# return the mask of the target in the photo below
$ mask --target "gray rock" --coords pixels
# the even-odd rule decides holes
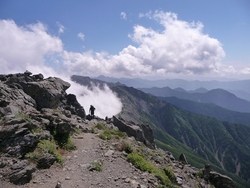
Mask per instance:
[[[29,166],[25,166],[22,170],[18,171],[16,171],[10,175],[9,179],[11,183],[17,184],[18,185],[22,185],[28,183],[32,178],[32,173],[36,171],[35,165],[27,165]]]
[[[236,187],[232,179],[227,176],[220,174],[216,172],[210,172],[209,176],[209,180],[211,184],[212,184],[217,188],[234,188]]]
[[[62,96],[66,96],[67,95],[65,91],[70,87],[70,84],[58,78],[54,78],[50,77],[50,78],[37,82],[22,82],[18,83],[23,87],[24,92],[28,94],[30,96],[35,100],[37,105],[37,109],[39,110],[43,108],[57,108],[61,102]]]
[[[179,162],[181,162],[183,164],[188,164],[187,160],[184,154],[182,152],[181,155],[179,157]]]
[[[109,157],[113,155],[114,154],[114,150],[108,150],[104,155],[105,157]]]
[[[51,167],[52,164],[53,166],[53,163],[57,160],[55,156],[48,153],[46,153],[46,154],[37,160],[37,167],[41,169],[46,169]]]
[[[125,132],[126,132],[128,136],[132,136],[136,138],[135,139],[138,141],[144,142],[143,143],[150,148],[155,148],[154,138],[152,129],[148,126],[150,125],[136,125],[129,123],[131,124],[126,123],[124,120],[120,119],[116,118],[118,117],[113,116],[113,123],[120,131]]]
[[[207,182],[209,179],[209,178],[211,170],[211,166],[208,164],[207,163],[202,171],[203,171],[203,177]]]
[[[55,187],[56,188],[62,188],[62,185],[60,181],[58,181]]]
[[[66,91],[70,86],[70,84],[58,78],[52,78],[52,77],[45,79],[42,74],[34,75],[28,71],[23,73],[4,75],[0,75],[0,117],[1,121],[0,130],[0,153],[1,157],[0,164],[0,174],[4,179],[9,178],[12,183],[19,184],[27,183],[32,178],[32,174],[35,170],[35,165],[29,165],[26,160],[22,160],[28,152],[34,152],[40,139],[60,139],[60,136],[69,136],[72,132],[74,128],[83,126],[82,124],[85,113],[84,109],[77,101],[75,96],[66,93]],[[47,153],[43,154],[45,155],[37,160],[37,166],[40,168],[49,168],[56,160],[55,156]]]

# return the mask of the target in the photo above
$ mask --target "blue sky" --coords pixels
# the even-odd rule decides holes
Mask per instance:
[[[100,75],[120,77],[169,78],[203,79],[208,78],[225,78],[250,79],[250,0],[192,0],[188,1],[174,0],[99,0],[73,1],[57,0],[49,1],[45,0],[29,1],[0,0],[0,43],[5,44],[0,46],[0,63],[2,67],[0,73],[6,73],[29,70],[36,72],[42,72],[46,75],[65,73],[70,75],[75,74],[87,76],[96,76]]]

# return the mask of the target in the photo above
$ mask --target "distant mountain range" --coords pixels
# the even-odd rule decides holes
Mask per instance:
[[[129,121],[132,121],[138,123],[149,124],[152,129],[153,129],[156,140],[157,146],[173,153],[176,157],[180,155],[180,153],[185,153],[188,161],[194,166],[201,167],[206,163],[210,163],[214,169],[230,176],[237,183],[237,187],[249,187],[250,175],[249,165],[250,157],[250,127],[244,125],[231,123],[202,115],[200,115],[181,109],[150,94],[146,93],[134,88],[119,84],[111,84],[107,83],[110,87],[112,91],[116,92],[123,105],[122,111],[117,116]],[[84,77],[77,76],[77,82],[82,84],[86,82]],[[199,94],[210,92],[202,89]],[[182,88],[178,88],[174,91],[183,92]],[[218,113],[221,112],[218,107]],[[228,94],[229,98],[232,94]]]
[[[231,93],[225,90],[221,89],[215,89],[208,91],[201,89],[200,88],[199,93],[194,91],[192,92],[188,92],[183,89],[174,89],[174,90],[168,87],[160,88],[152,87],[154,88],[140,88],[141,91],[160,97],[176,97],[176,98],[188,100],[201,103],[212,103],[229,110],[234,111],[248,113],[250,113],[250,102],[246,100],[238,98],[238,97]]]
[[[149,88],[156,87],[163,88],[161,87],[179,88],[177,87],[182,88],[187,91],[196,90],[200,88],[204,88],[208,90],[216,89],[220,88],[228,91],[236,95],[237,97],[250,101],[250,80],[227,81],[218,81],[214,80],[210,81],[200,81],[196,80],[190,81],[179,79],[173,79],[153,80],[149,80],[137,78],[116,78],[110,77],[100,76],[96,78],[96,79],[108,82],[115,83],[119,82],[119,83],[134,87],[135,88]]]
[[[244,113],[233,111],[228,110],[212,103],[201,103],[183,99],[181,99],[174,97],[159,97],[159,99],[165,101],[174,105],[184,110],[185,110],[198,114],[215,118],[224,121],[232,122],[233,123],[242,124],[250,127],[250,113]]]

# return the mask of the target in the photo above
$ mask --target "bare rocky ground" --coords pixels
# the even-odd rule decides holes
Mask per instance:
[[[60,182],[62,188],[99,188],[103,187],[137,188],[154,188],[160,185],[159,180],[154,175],[147,172],[143,172],[137,169],[126,160],[126,153],[119,151],[115,147],[125,140],[121,139],[102,140],[98,136],[98,134],[90,133],[80,133],[72,137],[72,140],[77,148],[76,150],[69,152],[65,152],[63,155],[63,165],[61,166],[56,163],[49,168],[51,169],[38,170],[34,173],[33,178],[28,184],[18,186],[4,181],[0,181],[1,187],[8,188],[15,188],[19,187],[28,188],[51,188],[56,187],[57,183]],[[198,187],[209,188],[210,186],[204,182],[205,181],[194,176],[198,169],[193,168],[188,165],[183,165],[168,156],[164,157],[160,157],[154,161],[158,161],[158,166],[169,166],[175,172],[176,180],[176,187]],[[92,165],[93,161],[101,164],[102,171],[95,171]],[[132,137],[126,137],[125,141],[138,146],[138,142]],[[144,148],[150,152],[155,152],[151,150],[146,147]],[[164,154],[167,153],[162,151]]]
[[[124,153],[115,150],[114,146],[117,142],[113,140],[106,141],[99,138],[97,134],[87,133],[82,133],[73,137],[72,141],[76,144],[77,149],[75,150],[64,154],[64,162],[62,167],[57,164],[55,164],[49,169],[35,171],[32,181],[28,184],[19,186],[7,183],[8,182],[1,182],[2,186],[0,187],[11,188],[21,187],[28,188],[48,188],[55,187],[58,181],[60,181],[63,188],[69,188],[78,187],[82,188],[89,187],[87,188],[96,187],[120,187],[124,188],[137,187],[156,187],[157,181],[154,176],[146,172],[142,172],[134,167],[126,161],[126,157]],[[102,167],[102,172],[91,170],[91,162],[100,162]]]

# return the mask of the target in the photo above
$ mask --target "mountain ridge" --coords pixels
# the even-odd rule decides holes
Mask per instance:
[[[188,100],[176,98],[177,97],[159,97],[160,99],[179,107],[179,108],[198,114],[211,117],[225,121],[242,124],[248,126],[250,126],[250,114],[248,113],[244,113],[233,111],[228,110],[211,103],[207,104],[205,104]]]
[[[181,110],[156,98],[134,88],[123,85],[117,85],[119,86],[110,87],[113,91],[117,93],[123,104],[127,104],[123,108],[122,112],[118,115],[126,119],[127,117],[131,118],[135,121],[149,123],[154,131],[157,140],[160,140],[165,146],[171,143],[179,144],[169,137],[168,142],[166,139],[168,134],[173,138],[177,139],[179,143],[181,143],[191,148],[195,153],[209,161],[222,170],[224,169],[232,173],[236,173],[236,165],[235,160],[238,161],[237,164],[241,164],[241,170],[248,173],[247,167],[243,165],[250,156],[245,152],[249,150],[250,142],[248,138],[250,130],[247,126],[220,121],[216,119],[193,114],[189,112]],[[239,141],[237,137],[230,134],[235,134],[242,138],[244,141]],[[248,175],[243,175],[237,171],[240,176],[244,178],[248,178]],[[241,148],[237,150],[237,154],[235,157],[235,152],[230,152],[237,148]],[[233,132],[230,130],[239,130],[239,133]],[[238,143],[247,143],[247,145],[241,145]],[[237,160],[244,159],[242,163]],[[161,133],[163,130],[165,133]],[[167,148],[171,150],[171,147]],[[234,178],[238,178],[234,176]]]
[[[96,77],[96,79],[113,83],[117,83],[117,82],[136,88],[142,88],[161,87],[159,88],[166,87],[175,88],[180,87],[186,90],[187,91],[195,90],[202,87],[208,90],[219,88],[226,90],[234,94],[240,98],[250,101],[250,90],[248,86],[250,85],[250,80],[246,80],[224,81],[218,81],[214,80],[206,81],[192,80],[188,81],[181,79],[171,79],[153,80],[149,80],[137,78],[116,78],[112,77],[98,76],[100,77]]]
[[[221,89],[216,89],[210,90],[206,92],[200,93],[195,93],[185,92],[178,90],[174,90],[169,87],[160,88],[154,87],[152,88],[141,88],[139,89],[143,91],[159,97],[176,97],[181,99],[190,100],[195,102],[206,103],[213,103],[219,106],[229,110],[234,111],[249,113],[250,111],[250,102],[239,98],[233,94],[225,90]]]
[[[237,186],[244,187],[248,183],[238,177],[245,178],[248,172],[244,160],[248,160],[248,128],[216,120],[212,118],[205,118],[180,109],[153,96],[131,87],[119,84],[111,84],[110,87],[120,98],[123,103],[123,110],[115,116],[127,128],[126,133],[133,132],[134,137],[127,137],[124,132],[120,132],[112,118],[103,119],[86,115],[84,109],[77,101],[76,96],[65,92],[70,86],[70,84],[58,78],[51,77],[44,79],[42,75],[34,75],[26,71],[25,73],[5,75],[0,76],[0,157],[0,183],[8,181],[14,183],[9,187],[15,187],[15,184],[31,187],[47,187],[53,185],[57,181],[57,186],[78,186],[82,185],[91,186],[109,185],[113,187],[138,187],[186,186],[194,188],[200,186],[211,188],[220,186],[235,187],[233,181],[228,177],[212,171],[207,163],[211,163],[211,168],[233,178]],[[163,147],[168,147],[170,150],[165,151],[146,147],[145,135],[148,139],[152,131],[157,138],[156,142]],[[212,135],[221,134],[222,142],[217,140],[216,135],[214,140],[210,140],[206,132]],[[225,150],[230,142],[230,147],[238,148],[235,157],[230,150]],[[112,173],[109,166],[117,162],[118,172]],[[76,148],[75,143],[85,144],[86,148]],[[128,169],[125,177],[120,176],[124,173],[123,162]],[[86,144],[89,140],[95,147],[93,151],[87,151],[93,146]],[[80,156],[97,153],[96,158]],[[216,148],[218,158],[217,163],[213,162]],[[241,166],[236,175],[234,171],[237,163]],[[194,162],[200,165],[198,169],[191,166]],[[209,127],[213,125],[218,128],[215,132]],[[171,155],[171,149],[176,158],[182,156],[178,161]],[[50,167],[57,164],[63,165],[55,169]],[[40,176],[33,180],[34,173]],[[223,167],[233,173],[223,171]],[[95,86],[90,83],[90,89]],[[97,172],[103,168],[103,173]],[[208,126],[201,125],[207,122]],[[205,155],[204,159],[198,156]],[[92,81],[87,78],[87,83]],[[92,181],[87,181],[89,176]],[[94,183],[94,177],[98,177]],[[192,126],[196,124],[196,129]],[[147,141],[152,142],[152,138]],[[58,173],[61,169],[63,173]],[[64,176],[59,178],[60,174]]]
[[[165,187],[177,187],[184,185],[194,188],[200,185],[210,188],[221,184],[234,188],[234,182],[228,177],[207,169],[199,169],[188,165],[182,153],[182,160],[176,160],[170,152],[161,150],[154,147],[154,137],[152,137],[152,129],[146,125],[133,123],[129,118],[127,123],[118,117],[103,119],[96,116],[86,115],[83,107],[79,104],[75,95],[66,93],[71,84],[54,77],[44,78],[42,74],[34,75],[27,71],[24,73],[0,75],[0,183],[2,187],[14,188],[19,187],[45,188],[50,187],[119,187],[123,188],[138,187],[150,187],[154,188]],[[118,129],[125,128],[123,133]],[[92,81],[87,78],[87,82]],[[90,88],[94,85],[90,83]]]

